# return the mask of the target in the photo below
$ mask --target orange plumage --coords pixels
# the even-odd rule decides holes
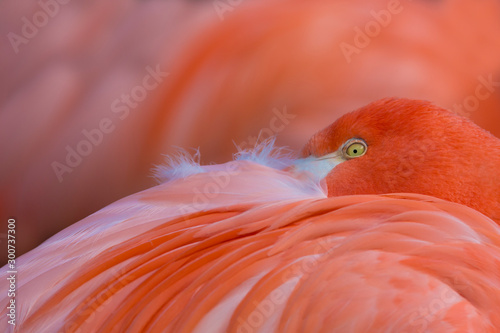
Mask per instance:
[[[250,148],[262,129],[265,137],[277,133],[279,144],[298,150],[315,131],[338,117],[371,101],[388,96],[401,96],[429,100],[453,110],[458,106],[476,122],[496,135],[500,136],[500,102],[498,85],[500,69],[500,3],[496,0],[427,1],[355,0],[334,0],[193,1],[181,0],[132,2],[87,0],[85,5],[69,0],[31,42],[20,45],[20,54],[14,53],[7,37],[0,39],[2,51],[0,93],[0,209],[4,220],[13,215],[24,222],[18,225],[19,238],[16,249],[23,254],[62,229],[120,198],[155,184],[149,176],[150,165],[161,162],[161,154],[173,152],[172,146],[201,148],[204,163],[227,161],[235,150],[233,142]],[[170,73],[159,86],[127,113],[115,113],[111,106],[143,81],[147,67],[156,68],[158,64],[162,72]],[[28,6],[23,2],[0,2],[0,19],[5,37],[11,32],[20,33],[24,16],[30,20],[41,8],[37,0]],[[356,31],[376,22],[372,12],[382,13],[395,3],[401,8],[369,43],[347,59],[339,45],[346,43],[355,46]],[[112,119],[114,127],[75,168],[68,163],[68,147],[74,149],[88,139],[81,132],[97,129],[104,118]],[[214,3],[231,3],[222,21],[214,9]],[[478,78],[494,80],[494,87],[484,87]],[[67,165],[71,169],[54,170],[53,162]],[[291,118],[277,119],[276,113],[286,113]],[[5,253],[0,252],[0,262],[6,261]]]
[[[470,207],[419,194],[331,196],[335,183],[352,182],[352,178],[335,178],[352,168],[352,176],[365,177],[364,164],[391,156],[369,136],[363,136],[369,145],[366,154],[336,166],[326,177],[328,191],[317,181],[294,169],[295,162],[284,171],[260,164],[273,164],[273,159],[260,156],[264,149],[230,163],[214,166],[191,165],[190,175],[173,180],[118,201],[61,232],[19,259],[18,306],[18,330],[25,332],[104,332],[128,330],[134,332],[319,332],[338,331],[361,332],[498,332],[500,324],[500,227],[491,219]],[[448,122],[433,122],[434,130],[439,129],[459,142],[467,137],[489,138],[485,132],[427,103],[403,100],[384,100],[346,116],[311,140],[304,151],[322,156],[331,152],[346,138],[377,133],[380,140],[399,139],[398,132],[409,133],[422,116],[462,123],[450,132]],[[405,145],[390,145],[396,154],[419,147],[416,136]],[[0,290],[2,309],[1,316],[5,318],[6,290],[2,284]],[[464,145],[438,147],[437,151],[457,151]],[[439,189],[440,176],[429,172],[432,183]],[[408,182],[417,175],[406,175]],[[429,141],[442,137],[430,135]],[[356,193],[369,188],[357,187]],[[423,126],[423,138],[429,129]],[[8,269],[2,267],[2,279]],[[424,119],[420,125],[431,125]],[[457,188],[448,186],[449,193]]]
[[[352,137],[364,139],[369,147],[366,155],[339,165],[327,177],[328,191],[330,196],[354,194],[375,194],[395,192],[420,193],[463,204],[473,208],[500,222],[500,173],[500,140],[465,118],[426,102],[401,99],[386,99],[371,104],[342,117],[333,124],[315,135],[304,148],[303,155],[321,156],[336,150],[343,142]]]

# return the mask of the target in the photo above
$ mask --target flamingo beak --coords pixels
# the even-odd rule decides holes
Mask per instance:
[[[309,156],[305,158],[298,159],[294,162],[292,166],[291,171],[295,173],[306,173],[309,177],[318,182],[325,178],[335,167],[346,160],[343,156],[342,151],[337,151],[320,157],[314,156]]]

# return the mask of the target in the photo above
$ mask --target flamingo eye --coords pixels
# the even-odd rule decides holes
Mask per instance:
[[[363,156],[366,152],[368,147],[365,141],[361,139],[357,139],[355,138],[347,141],[344,145],[343,149],[343,153],[346,158],[355,158]]]

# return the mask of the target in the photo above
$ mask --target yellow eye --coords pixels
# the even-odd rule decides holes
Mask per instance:
[[[354,158],[362,156],[366,153],[367,147],[366,143],[363,140],[359,139],[349,139],[344,146],[344,155],[348,158]]]

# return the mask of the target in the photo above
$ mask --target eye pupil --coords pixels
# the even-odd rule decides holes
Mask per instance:
[[[355,149],[353,150],[354,154],[357,154],[358,150],[357,152],[357,149]]]

